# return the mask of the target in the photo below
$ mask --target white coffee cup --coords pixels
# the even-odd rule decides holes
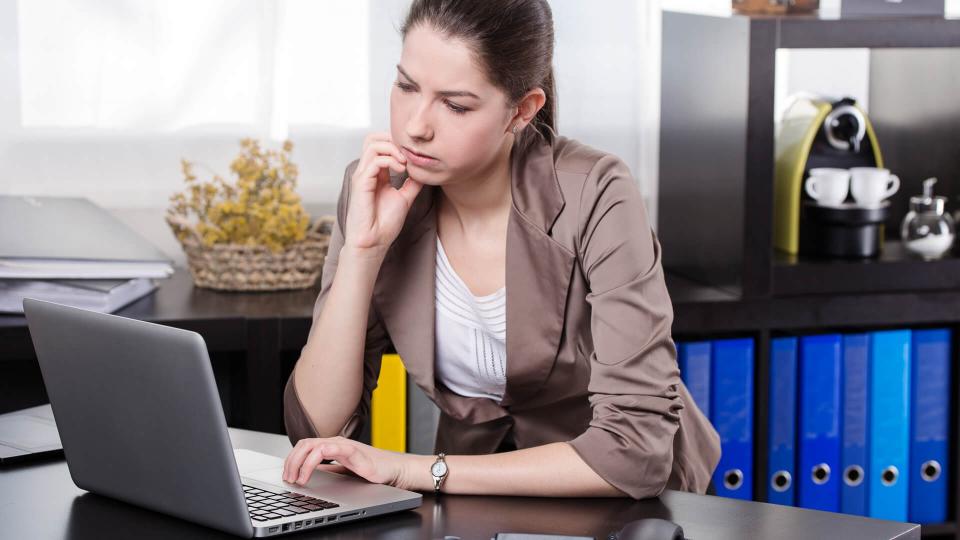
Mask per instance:
[[[815,168],[810,170],[810,176],[806,179],[804,187],[807,194],[821,205],[830,206],[840,206],[847,197],[850,187],[851,172],[847,169],[827,168]]]
[[[885,200],[897,192],[900,186],[900,179],[887,169],[872,167],[857,167],[850,169],[851,175],[850,190],[858,206],[865,207],[877,207]]]

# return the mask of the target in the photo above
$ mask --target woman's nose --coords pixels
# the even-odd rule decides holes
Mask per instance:
[[[406,128],[407,135],[413,139],[422,140],[431,140],[433,131],[429,117],[428,104],[424,104],[414,108],[414,109],[407,121]]]

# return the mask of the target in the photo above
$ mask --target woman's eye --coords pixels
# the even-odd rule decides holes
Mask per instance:
[[[456,114],[464,114],[469,110],[462,107],[457,106],[452,103],[448,102],[447,104],[451,111],[455,113]]]
[[[447,105],[450,110],[456,114],[460,115],[464,114],[470,110],[456,105],[451,102],[447,102]],[[395,84],[401,91],[405,93],[409,93],[415,91],[413,86],[396,80]]]

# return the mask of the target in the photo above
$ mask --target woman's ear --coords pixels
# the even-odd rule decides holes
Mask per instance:
[[[523,96],[514,108],[518,110],[511,119],[507,128],[517,134],[534,119],[541,108],[545,105],[546,99],[546,95],[542,88],[536,87]]]

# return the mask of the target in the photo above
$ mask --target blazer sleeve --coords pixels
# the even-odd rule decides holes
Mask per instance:
[[[389,337],[374,305],[370,305],[363,359],[364,365],[362,395],[356,409],[338,434],[350,438],[357,438],[369,416],[371,397],[379,376],[382,355],[389,342]],[[313,309],[311,335],[327,299],[337,268],[340,251],[344,242],[344,227],[348,205],[350,179],[358,163],[357,159],[346,167],[342,187],[337,206],[337,219],[332,231],[331,238],[321,275],[321,288]],[[320,436],[303,405],[294,383],[292,371],[285,387],[283,399],[284,411],[284,421],[288,437],[294,446],[302,438],[315,438]]]
[[[589,400],[592,407],[592,418],[586,431],[570,442],[584,461],[608,482],[633,498],[657,497],[666,486],[672,470],[675,437],[680,425],[680,412],[683,407],[679,391],[680,380],[675,347],[671,337],[673,312],[661,265],[659,243],[649,224],[641,195],[627,166],[615,156],[606,155],[595,164],[587,177],[580,201],[578,256],[590,290],[586,299],[591,308],[591,329],[594,348],[590,358]]]

